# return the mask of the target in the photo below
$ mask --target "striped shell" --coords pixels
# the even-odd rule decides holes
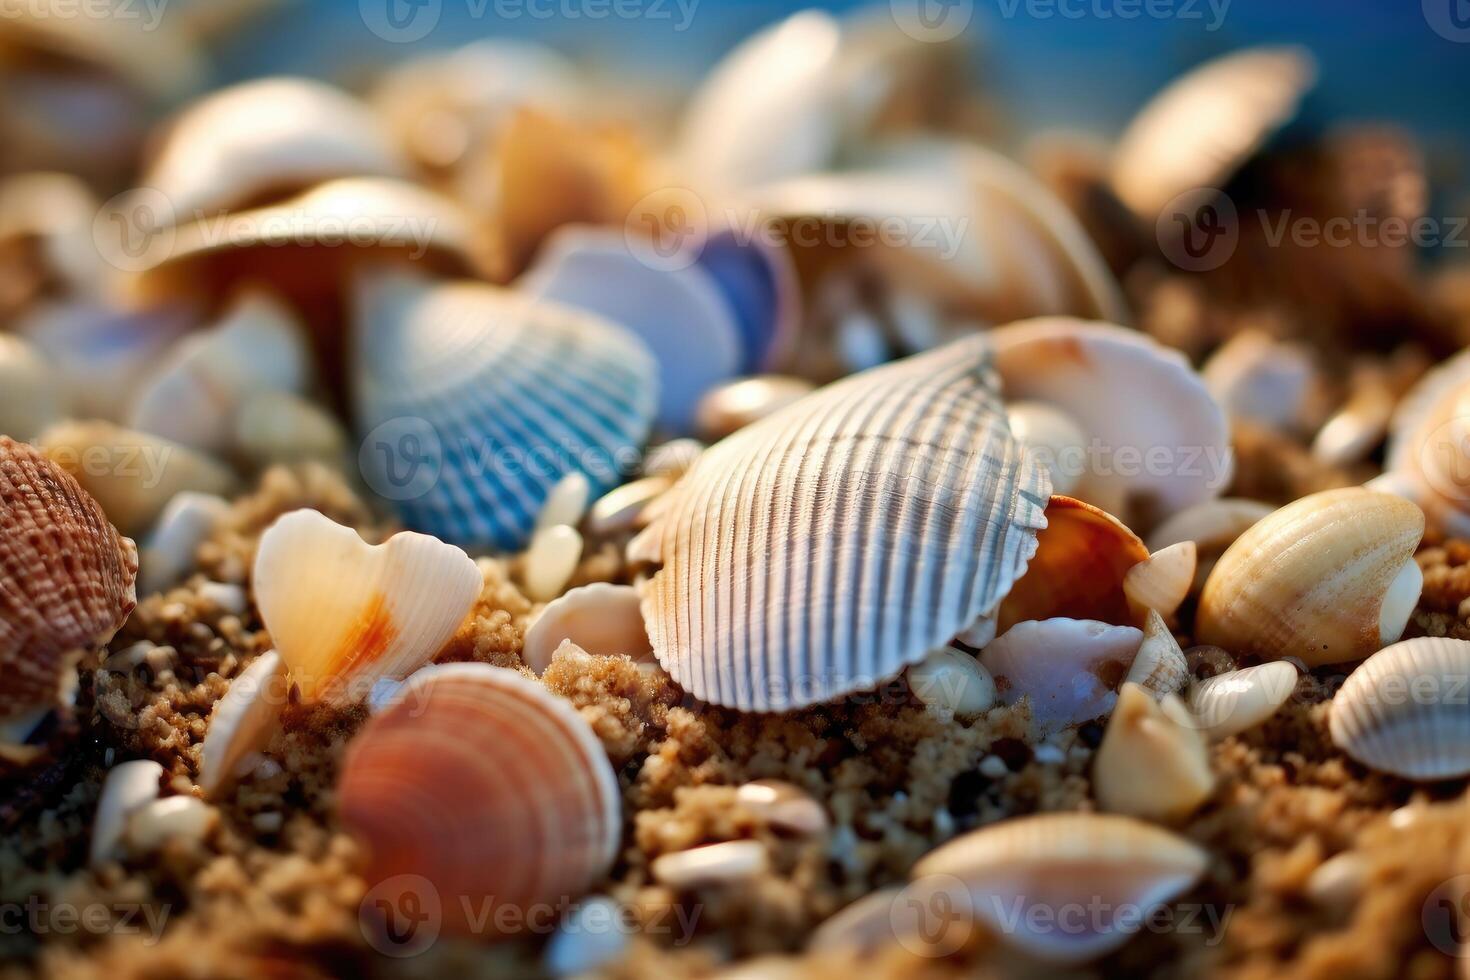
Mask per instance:
[[[133,543],[116,532],[95,500],[88,496],[71,476],[32,447],[0,435],[0,663],[5,679],[0,688],[0,722],[56,702],[64,654],[72,649],[108,640],[134,609],[137,553]]]
[[[382,278],[364,287],[360,300],[355,392],[365,474],[374,490],[394,500],[406,525],[463,546],[524,547],[554,486],[568,473],[580,469],[598,496],[622,482],[622,470],[649,434],[656,406],[656,368],[646,348],[636,338],[596,316],[476,283],[431,285],[407,278]]]
[[[1328,723],[1333,741],[1340,749],[1369,768],[1411,780],[1428,781],[1458,778],[1470,772],[1470,640],[1423,637],[1398,643],[1372,656],[1351,674],[1333,699]]]
[[[591,888],[613,862],[621,837],[621,802],[617,780],[600,742],[573,706],[518,673],[482,664],[454,664],[423,669],[399,689],[392,704],[371,719],[347,749],[337,793],[342,823],[366,848],[365,881],[395,908],[402,907],[381,889],[412,889],[427,881],[439,895],[446,931],[461,934],[498,927],[500,910],[519,910],[514,920],[524,927],[530,906],[575,900]]]
[[[1050,488],[1046,475],[1009,435],[982,337],[972,338],[838,382],[721,442],[700,458],[630,550],[663,566],[644,586],[644,612],[656,657],[678,682],[700,699],[745,710],[781,711],[830,700],[888,680],[985,615],[993,614],[1034,553]]]

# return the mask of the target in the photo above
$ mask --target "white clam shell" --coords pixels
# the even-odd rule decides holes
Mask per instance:
[[[317,511],[299,510],[280,517],[261,537],[253,572],[256,599],[262,619],[304,700],[364,698],[379,677],[404,677],[433,658],[465,621],[484,584],[478,566],[460,549],[425,535],[404,531],[378,546],[369,546],[354,530],[337,524]]]
[[[42,353],[22,337],[0,333],[0,435],[7,435],[19,441],[30,441],[46,428],[61,419],[64,413],[64,400],[57,372]]]
[[[289,699],[289,678],[286,664],[278,652],[271,650],[259,656],[243,672],[233,679],[226,693],[215,705],[200,754],[199,785],[206,798],[216,798],[239,775],[242,765],[265,748],[277,730],[281,713]]]
[[[1299,676],[1297,668],[1288,661],[1277,661],[1215,676],[1195,683],[1188,691],[1188,705],[1211,740],[1219,740],[1254,728],[1274,715],[1294,693]]]
[[[152,801],[131,813],[125,832],[125,841],[129,849],[138,853],[150,853],[160,850],[172,841],[200,842],[206,837],[218,820],[218,811],[200,799],[187,796],[172,796]]]
[[[744,710],[787,710],[870,688],[892,677],[997,607],[1034,553],[1049,489],[1046,476],[1010,437],[993,389],[983,338],[973,338],[836,383],[709,449],[660,505],[658,518],[634,543],[629,556],[663,564],[643,587],[645,619],[656,655],[675,680],[700,699]]]
[[[177,495],[169,502],[140,551],[139,594],[147,595],[163,591],[178,582],[194,567],[197,549],[218,523],[229,511],[229,504],[224,498],[213,494],[184,492]]]
[[[231,445],[239,455],[261,468],[277,463],[289,464],[311,459],[339,466],[347,451],[348,435],[336,416],[314,402],[290,392],[266,390],[251,395],[241,404],[234,421]]]
[[[562,594],[575,572],[583,551],[583,538],[575,528],[559,525],[535,532],[523,559],[523,577],[527,597],[538,602],[546,602]]]
[[[1117,700],[1115,689],[1127,673],[1143,641],[1143,633],[1135,628],[1081,620],[1053,619],[1019,623],[984,648],[980,660],[994,678],[1002,701],[1011,705],[1028,698],[1034,723],[1044,731],[1054,731],[1107,715]]]
[[[600,656],[627,655],[639,660],[651,658],[651,649],[644,623],[639,592],[631,586],[596,583],[571,590],[546,606],[527,630],[521,657],[538,676],[550,665],[553,655],[563,642],[570,641],[587,653]]]
[[[1158,344],[1143,334],[1108,324],[1061,318],[1044,318],[1010,325],[991,332],[1006,400],[1042,401],[1063,410],[1086,431],[1088,442],[1072,495],[1114,514],[1133,527],[1157,523],[1186,508],[1215,497],[1229,481],[1233,466],[1226,414],[1182,355]],[[1119,391],[1150,392],[1149,398],[1118,399]]]
[[[1470,640],[1423,637],[1397,643],[1372,656],[1352,673],[1332,701],[1329,725],[1333,743],[1368,768],[1407,779],[1426,782],[1458,778],[1470,772]]]
[[[126,833],[129,818],[133,813],[158,798],[164,770],[161,765],[150,760],[135,760],[116,765],[108,773],[103,785],[92,827],[89,862],[94,868],[113,858]]]
[[[657,397],[656,367],[646,348],[634,336],[591,314],[477,283],[431,285],[407,278],[379,277],[361,288],[356,376],[357,422],[366,440],[362,461],[371,486],[393,496],[406,525],[457,543],[512,549],[524,547],[554,486],[569,472],[583,472],[596,494],[615,487],[651,428]]]
[[[1153,694],[1137,684],[1124,684],[1094,759],[1093,782],[1098,801],[1104,810],[1154,821],[1171,822],[1186,818],[1207,799],[1214,785],[1207,742],[1196,726],[1178,723],[1173,718],[1188,710],[1173,694],[1173,717],[1156,702]]]
[[[1207,868],[1208,853],[1192,842],[1132,818],[1117,815],[1059,813],[1011,819],[961,836],[924,857],[914,866],[914,878],[949,875],[959,879],[970,889],[973,914],[992,927],[1004,941],[1048,961],[1072,965],[1094,959],[1123,946],[1143,922],[1132,912],[1172,901],[1193,886]],[[1064,910],[1103,908],[1106,919],[1081,930],[1057,928]]]

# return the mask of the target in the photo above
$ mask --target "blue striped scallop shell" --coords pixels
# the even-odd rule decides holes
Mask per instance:
[[[551,488],[570,471],[584,472],[597,495],[620,485],[649,435],[658,400],[657,368],[650,352],[635,336],[594,315],[481,283],[432,283],[397,276],[359,283],[354,386],[363,475],[374,491],[393,502],[406,526],[462,546],[512,550],[525,546]]]

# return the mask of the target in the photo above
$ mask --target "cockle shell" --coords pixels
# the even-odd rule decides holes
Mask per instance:
[[[553,487],[570,471],[582,471],[597,494],[614,488],[648,436],[655,410],[657,385],[655,362],[638,339],[595,315],[478,283],[429,284],[399,277],[381,277],[361,289],[355,393],[359,429],[365,439],[362,462],[371,486],[394,499],[405,524],[455,543],[513,549],[524,546]]]
[[[1010,325],[990,332],[1007,401],[1042,401],[1065,411],[1089,436],[1085,456],[1072,465],[1080,471],[1072,494],[1121,518],[1127,525],[1143,531],[1185,508],[1213,498],[1229,481],[1233,465],[1227,416],[1184,357],[1140,333],[1109,324],[1062,318],[1045,318]],[[1121,391],[1148,391],[1148,399],[1118,397]]]
[[[1326,491],[1297,500],[1257,523],[1237,540],[1214,567],[1200,597],[1195,634],[1198,642],[1268,659],[1296,656],[1309,666],[1359,660],[1399,639],[1418,600],[1423,578],[1413,556],[1424,533],[1424,515],[1415,506],[1396,497],[1356,488]]]
[[[1034,552],[1049,488],[1046,475],[1010,437],[994,389],[984,338],[976,337],[836,383],[717,444],[700,457],[632,548],[633,556],[663,565],[644,586],[644,613],[655,654],[674,679],[699,699],[744,710],[779,711],[825,701],[880,684],[998,607]]]
[[[244,399],[253,393],[266,390],[301,392],[309,384],[312,371],[308,340],[288,309],[268,293],[254,292],[241,295],[217,326],[205,332],[188,335],[176,345],[138,392],[127,422],[133,428],[206,452],[220,454],[230,449],[236,416]]]
[[[304,701],[365,695],[378,678],[402,678],[434,657],[467,617],[481,589],[483,580],[476,564],[457,548],[421,534],[402,532],[379,546],[370,546],[353,531],[315,511],[299,510],[279,518],[261,537],[253,572],[256,601],[262,618]]]
[[[99,504],[87,495],[71,476],[32,447],[0,435],[0,583],[0,665],[6,676],[0,691],[0,722],[52,704],[57,700],[64,655],[70,650],[108,641],[136,605],[137,549],[109,524]]]
[[[1350,675],[1333,699],[1329,720],[1330,734],[1337,747],[1367,767],[1406,779],[1425,782],[1463,777],[1470,769],[1470,641],[1437,637],[1420,637],[1395,644],[1370,657]]]
[[[103,785],[92,827],[88,864],[95,868],[113,858],[122,842],[131,815],[158,798],[164,770],[159,763],[149,760],[135,760],[117,764],[108,773]]]
[[[1170,620],[1187,597],[1194,583],[1197,566],[1198,548],[1194,541],[1182,541],[1159,550],[1129,569],[1125,576],[1123,586],[1130,608],[1136,617],[1145,617],[1150,610]]]
[[[406,168],[369,108],[342,90],[319,81],[302,78],[278,77],[250,80],[221,90],[194,103],[171,124],[155,159],[141,181],[145,189],[165,195],[178,223],[233,209],[263,204],[332,178],[351,176],[398,176]]]
[[[1171,901],[1197,883],[1208,865],[1208,852],[1186,839],[1127,816],[1080,813],[1054,813],[1012,819],[968,833],[938,848],[915,864],[913,875],[917,881],[929,875],[957,877],[970,889],[972,912],[993,929],[1002,940],[1044,960],[1065,964],[1083,963],[1122,947],[1144,922],[1137,913]],[[1058,928],[1059,922],[1079,922],[1078,917],[1062,918],[1066,909],[1102,909],[1110,921],[1087,921],[1086,929]]]
[[[1217,675],[1195,683],[1188,691],[1188,705],[1210,739],[1219,740],[1248,730],[1272,717],[1294,693],[1299,675],[1295,665],[1287,661],[1277,661]]]
[[[979,660],[994,678],[1002,703],[1011,704],[1028,699],[1034,724],[1046,733],[1108,715],[1117,699],[1115,691],[1131,667],[1144,636],[1141,631],[1132,627],[1069,619],[1020,622],[986,646]]]
[[[521,658],[538,676],[549,666],[553,655],[563,642],[570,641],[587,653],[598,656],[627,655],[637,659],[651,659],[651,651],[641,609],[641,599],[636,589],[631,586],[596,583],[571,590],[546,606],[527,630]]]
[[[617,779],[599,740],[571,704],[515,672],[482,664],[451,664],[421,670],[401,687],[392,706],[374,716],[348,747],[337,792],[342,823],[365,846],[368,887],[409,888],[424,878],[439,892],[446,931],[457,934],[506,928],[496,910],[519,911],[514,928],[526,928],[525,912],[530,906],[575,900],[595,884],[613,862],[621,837],[621,801]]]
[[[278,652],[271,650],[261,655],[231,682],[226,694],[215,704],[200,754],[199,785],[206,797],[214,798],[238,776],[241,765],[257,752],[263,751],[277,730],[281,713],[289,699],[290,681],[286,664]]]
[[[1093,782],[1098,801],[1104,810],[1153,821],[1172,822],[1186,818],[1208,797],[1214,785],[1207,744],[1196,725],[1180,724],[1175,717],[1190,710],[1172,694],[1165,696],[1171,700],[1173,718],[1155,699],[1154,695],[1137,684],[1125,683],[1119,692],[1118,700],[1094,759]]]
[[[43,430],[60,419],[64,411],[64,401],[57,373],[46,357],[29,342],[21,337],[9,334],[0,334],[0,433],[22,441],[33,439]]]

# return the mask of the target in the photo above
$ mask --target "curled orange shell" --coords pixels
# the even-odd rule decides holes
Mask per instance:
[[[528,927],[528,912],[578,899],[611,867],[621,836],[621,802],[617,780],[600,742],[573,706],[519,673],[482,664],[449,664],[420,670],[397,691],[393,701],[370,721],[349,747],[337,793],[342,822],[366,849],[366,884],[391,909],[431,897],[443,911],[444,930],[462,935],[507,934]]]
[[[136,604],[137,552],[133,542],[119,535],[98,505],[69,474],[32,447],[0,435],[0,664],[6,675],[0,686],[0,721],[43,707],[55,700],[63,658],[68,651],[106,641],[122,625]]]

